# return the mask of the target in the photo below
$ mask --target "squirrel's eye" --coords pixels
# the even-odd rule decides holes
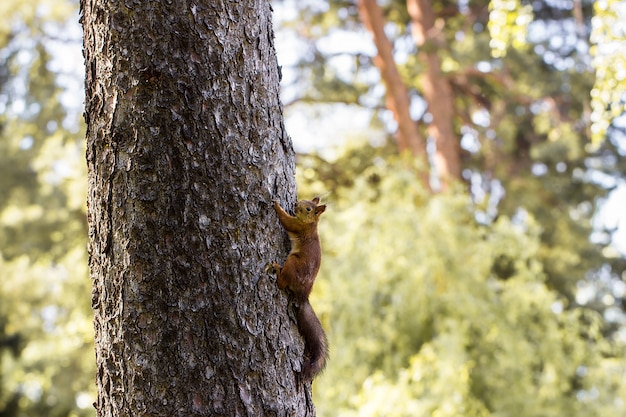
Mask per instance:
[[[306,209],[308,213],[309,212],[311,211],[311,207],[307,207]]]

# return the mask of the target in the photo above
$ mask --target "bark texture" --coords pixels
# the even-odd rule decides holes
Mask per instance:
[[[98,391],[97,412],[98,416],[314,416],[309,386],[300,386],[296,373],[301,368],[303,345],[286,299],[265,267],[270,261],[285,258],[289,247],[270,202],[276,198],[289,208],[295,200],[294,155],[291,143],[285,132],[278,93],[279,71],[274,53],[270,5],[266,0],[173,0],[164,2],[81,0],[86,68],[86,100],[90,271],[93,282]]]

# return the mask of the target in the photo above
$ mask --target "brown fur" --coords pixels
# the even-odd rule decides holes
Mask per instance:
[[[280,289],[289,289],[293,294],[297,303],[297,316],[298,328],[304,339],[307,357],[303,366],[303,375],[307,380],[311,380],[324,368],[328,355],[327,339],[323,329],[308,300],[312,288],[321,263],[321,247],[317,230],[318,219],[326,209],[326,205],[318,205],[320,199],[316,197],[311,201],[303,200],[298,202],[295,209],[295,216],[291,216],[282,209],[278,202],[274,201],[274,205],[280,221],[290,237],[291,243],[291,250],[283,266],[273,263],[274,268],[277,274],[277,282]]]

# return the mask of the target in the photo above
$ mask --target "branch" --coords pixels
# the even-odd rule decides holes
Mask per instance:
[[[418,54],[426,66],[426,71],[421,80],[421,85],[424,96],[428,104],[429,111],[433,118],[428,127],[429,136],[435,139],[436,147],[436,167],[442,190],[447,190],[450,180],[461,179],[460,152],[459,140],[453,129],[452,121],[454,109],[454,105],[451,86],[446,78],[441,72],[441,65],[438,50],[445,48],[445,40],[443,34],[444,20],[440,18],[436,20],[432,9],[431,2],[427,0],[407,0],[407,9],[411,18],[411,32],[419,51]]]
[[[371,34],[378,53],[373,62],[379,69],[387,91],[386,100],[387,109],[391,110],[398,125],[397,139],[400,150],[409,150],[417,157],[426,158],[425,142],[418,131],[417,126],[410,115],[410,101],[407,89],[398,72],[393,55],[393,48],[384,31],[385,22],[382,11],[375,0],[358,0],[358,10],[364,25]]]

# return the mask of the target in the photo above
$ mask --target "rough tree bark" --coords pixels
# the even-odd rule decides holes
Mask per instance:
[[[303,355],[303,345],[285,295],[277,289],[274,278],[264,270],[268,262],[285,258],[289,247],[270,202],[275,197],[289,207],[295,199],[293,148],[284,128],[278,93],[279,73],[274,51],[270,4],[265,0],[174,0],[161,2],[92,0],[81,0],[86,68],[86,101],[90,270],[93,281],[98,398],[96,405],[98,416],[243,416],[314,416],[309,385],[301,386],[297,376]]]

